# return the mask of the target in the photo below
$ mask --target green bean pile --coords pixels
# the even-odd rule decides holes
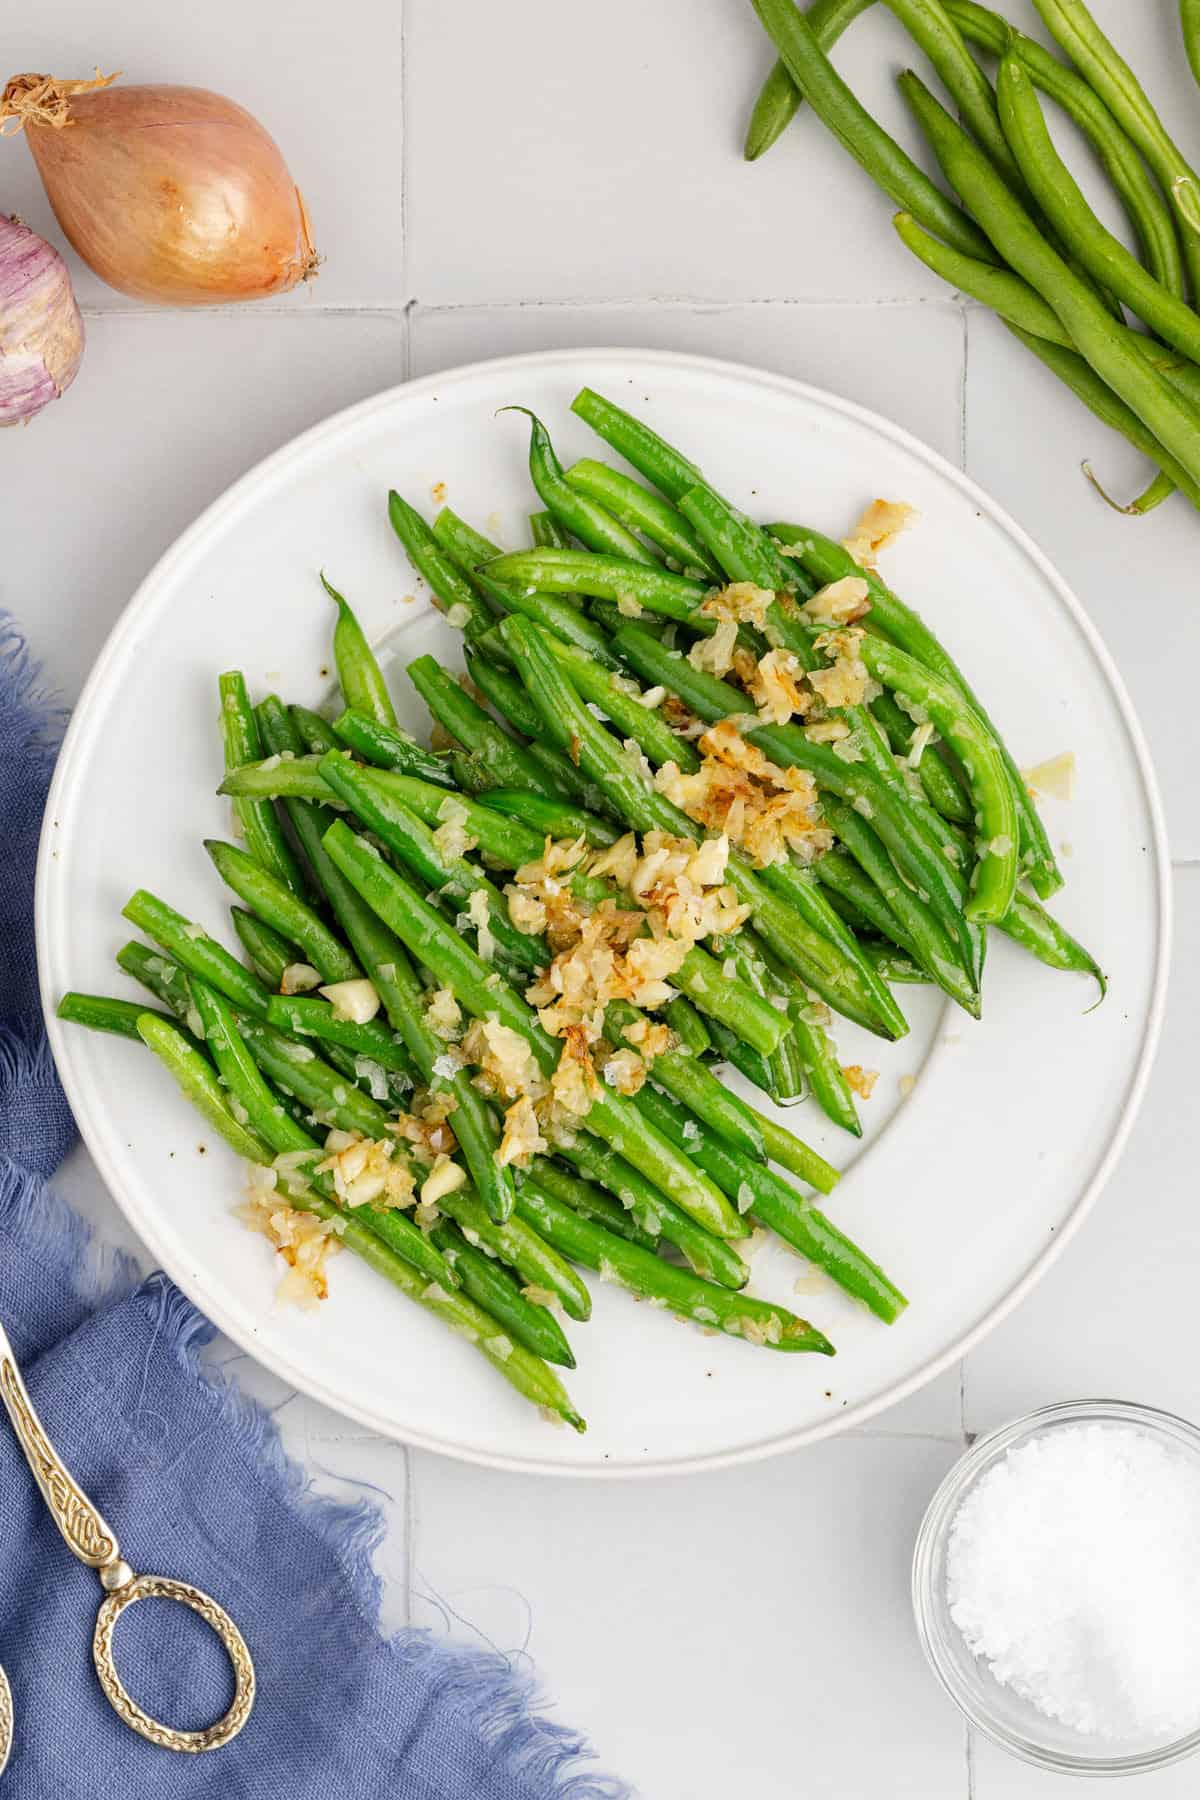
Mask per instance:
[[[899,76],[899,87],[960,206],[949,200],[864,109],[834,69],[826,54],[871,0],[816,0],[803,12],[789,0],[752,0],[779,54],[754,106],[744,144],[748,161],[762,156],[786,128],[803,99],[900,208],[893,223],[906,248],[958,291],[984,303],[1098,417],[1151,459],[1158,471],[1144,493],[1120,511],[1143,514],[1176,490],[1200,504],[1200,180],[1173,142],[1137,78],[1093,20],[1083,0],[1034,0],[1037,14],[1070,63],[1064,62],[976,0],[884,0],[931,65],[957,110],[954,118],[911,70]],[[1135,256],[1100,222],[1054,146],[1043,115],[1039,90],[1080,127],[1114,188],[1140,249]],[[1187,59],[1200,82],[1200,3],[1179,0]],[[998,58],[995,87],[974,58],[973,48]],[[1128,325],[1125,308],[1143,328]]]
[[[431,750],[400,727],[386,680],[350,605],[328,582],[340,703],[320,714],[270,695],[253,704],[239,672],[218,678],[224,779],[241,842],[207,841],[243,958],[154,894],[136,891],[123,915],[142,935],[117,952],[117,965],[160,1004],[68,992],[59,1016],[145,1044],[278,1204],[336,1226],[343,1246],[475,1345],[520,1395],[583,1430],[556,1369],[576,1366],[559,1314],[582,1325],[592,1305],[580,1267],[700,1326],[774,1351],[833,1353],[826,1335],[782,1306],[749,1296],[745,1241],[763,1226],[887,1324],[907,1305],[896,1285],[814,1203],[837,1184],[837,1170],[792,1131],[723,1084],[721,1062],[783,1106],[806,1097],[849,1134],[861,1132],[854,1092],[827,1026],[836,1013],[891,1041],[909,1029],[894,984],[930,982],[977,1018],[988,927],[993,925],[1049,966],[1101,978],[1097,965],[1041,904],[1062,882],[1048,838],[1012,759],[955,662],[915,611],[837,543],[804,524],[757,525],[711,488],[697,467],[626,411],[585,388],[573,409],[642,479],[592,458],[563,470],[542,422],[531,416],[532,548],[506,554],[445,507],[431,525],[396,492],[387,499],[393,529],[438,608],[463,632],[468,681],[422,655],[406,671],[447,746]],[[661,793],[653,772],[700,768],[710,729],[732,734],[769,768],[812,783],[824,852],[805,862],[786,849],[761,866],[737,843],[719,842],[730,929],[685,948],[653,1018],[626,999],[607,998],[576,1121],[526,1150],[504,1154],[509,1114],[468,1057],[450,1054],[438,1005],[502,1031],[544,1083],[571,1051],[528,996],[554,965],[555,946],[517,907],[512,877],[558,849],[577,919],[602,909],[644,935],[641,901],[589,857],[657,831],[691,859],[711,832]],[[765,623],[739,627],[752,655],[784,650],[798,672],[827,669],[826,641],[806,601],[851,575],[870,600],[857,645],[870,679],[861,704],[831,708],[837,748],[801,723],[763,723],[747,691],[686,655],[718,628],[711,604],[749,583]],[[368,1193],[338,1179],[343,1154],[383,1171]]]

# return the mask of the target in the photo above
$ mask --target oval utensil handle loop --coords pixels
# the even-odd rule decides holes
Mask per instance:
[[[11,1751],[13,1738],[13,1711],[11,1691],[5,1671],[0,1666],[0,1775],[4,1772]]]
[[[194,1754],[216,1749],[231,1741],[245,1725],[254,1703],[256,1688],[255,1670],[247,1646],[234,1622],[217,1602],[195,1586],[163,1576],[131,1575],[127,1581],[106,1596],[101,1605],[93,1639],[94,1662],[103,1691],[121,1720],[149,1742],[164,1748]],[[227,1712],[215,1724],[198,1731],[181,1731],[155,1720],[134,1701],[119,1678],[113,1656],[113,1637],[117,1623],[125,1609],[144,1598],[168,1599],[189,1607],[214,1631],[228,1654],[235,1676],[235,1695]]]
[[[119,1557],[118,1541],[101,1514],[76,1483],[47,1436],[26,1389],[8,1339],[0,1325],[0,1395],[31,1470],[60,1533],[75,1556],[89,1567],[99,1568]]]

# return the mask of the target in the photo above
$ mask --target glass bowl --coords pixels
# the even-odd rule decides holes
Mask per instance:
[[[1028,1701],[993,1678],[985,1662],[972,1653],[950,1615],[946,1589],[947,1554],[951,1524],[961,1502],[981,1476],[1016,1446],[1070,1424],[1115,1423],[1135,1427],[1160,1443],[1180,1450],[1200,1468],[1200,1430],[1189,1422],[1157,1409],[1111,1400],[1073,1401],[1041,1408],[978,1440],[951,1470],[935,1494],[920,1527],[914,1553],[911,1593],[919,1638],[934,1674],[967,1720],[1008,1752],[1032,1764],[1062,1773],[1103,1776],[1143,1773],[1181,1760],[1200,1748],[1200,1725],[1183,1737],[1111,1740],[1088,1736],[1041,1713]]]

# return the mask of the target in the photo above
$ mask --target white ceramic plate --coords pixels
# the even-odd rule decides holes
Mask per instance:
[[[264,462],[202,516],[153,570],[113,631],[78,706],[56,773],[42,844],[36,909],[43,990],[54,1051],[83,1135],[119,1205],[172,1277],[233,1339],[300,1388],[383,1433],[479,1462],[546,1472],[623,1476],[751,1459],[857,1424],[936,1374],[1011,1309],[1081,1221],[1132,1123],[1158,1032],[1168,952],[1169,869],[1148,752],[1117,674],[1077,601],[1027,537],[956,470],[890,423],[799,382],[689,356],[597,351],[512,358],[426,378],[341,413]],[[240,665],[252,687],[315,704],[329,688],[330,607],[316,581],[323,567],[390,650],[394,692],[408,724],[424,725],[402,664],[429,649],[458,664],[460,647],[412,575],[386,521],[385,492],[394,485],[433,514],[435,490],[501,542],[520,545],[533,499],[525,472],[526,421],[493,415],[510,400],[532,406],[549,424],[564,461],[597,448],[567,404],[585,381],[626,403],[702,463],[712,481],[762,517],[799,517],[840,535],[876,493],[914,503],[923,521],[888,554],[886,572],[957,652],[1023,765],[1072,749],[1078,761],[1077,798],[1045,808],[1070,881],[1056,908],[1110,971],[1110,999],[1095,1011],[1087,979],[1051,972],[995,937],[979,1026],[918,988],[903,991],[912,1035],[891,1047],[839,1023],[843,1057],[882,1071],[856,1146],[804,1105],[788,1119],[847,1171],[828,1211],[885,1265],[912,1300],[903,1320],[886,1329],[780,1247],[769,1245],[754,1262],[754,1286],[812,1316],[838,1343],[837,1359],[786,1357],[707,1337],[596,1282],[593,1322],[570,1330],[581,1364],[568,1383],[590,1426],[585,1439],[547,1426],[464,1345],[345,1255],[331,1264],[331,1297],[315,1318],[273,1304],[279,1264],[233,1217],[241,1173],[138,1047],[57,1024],[52,1008],[65,987],[122,992],[111,958],[125,937],[119,908],[143,884],[220,932],[227,902],[200,840],[229,832],[216,723],[216,673]]]

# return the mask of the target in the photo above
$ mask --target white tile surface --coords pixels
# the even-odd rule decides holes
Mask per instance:
[[[961,309],[942,300],[894,305],[832,305],[807,301],[740,304],[669,302],[591,306],[544,303],[492,307],[414,308],[411,319],[413,376],[484,358],[556,348],[618,346],[676,350],[754,364],[840,393],[900,423],[956,463],[960,460],[965,339]]]
[[[250,308],[239,313],[103,315],[88,319],[89,346],[81,373],[67,397],[1,446],[5,538],[12,551],[11,570],[37,571],[4,599],[15,608],[45,661],[48,677],[73,700],[114,620],[158,557],[205,506],[264,455],[331,412],[405,378],[405,323],[401,313],[333,315],[316,311],[267,313]]]
[[[567,33],[564,10],[552,0],[524,0],[518,8],[476,7],[465,53],[461,12],[426,3],[412,7],[407,29],[409,274],[412,291],[421,301],[674,296],[720,297],[921,295],[936,292],[938,281],[911,257],[889,229],[890,205],[851,161],[830,155],[823,129],[812,116],[794,122],[786,141],[753,167],[741,161],[740,147],[750,104],[772,61],[749,6],[720,0],[617,0]],[[855,26],[838,59],[865,103],[914,149],[917,141],[891,83],[904,61],[904,38],[890,17],[878,9]]]
[[[911,1541],[929,1495],[954,1458],[952,1447],[921,1441],[883,1443],[852,1437],[752,1468],[689,1479],[591,1489],[510,1477],[492,1481],[487,1504],[476,1473],[436,1458],[416,1461],[413,1571],[415,1620],[440,1628],[445,1615],[470,1620],[484,1639],[551,1672],[556,1711],[593,1732],[603,1760],[633,1778],[648,1800],[715,1800],[724,1794],[788,1800],[798,1793],[840,1800],[882,1792],[939,1800],[964,1795],[963,1731],[926,1674],[908,1619],[907,1570]]]
[[[996,493],[1045,547],[1082,596],[1130,683],[1160,765],[1177,859],[1200,861],[1192,669],[1198,660],[1194,518],[1177,503],[1140,522],[1109,515],[1077,474],[1085,454],[1118,493],[1135,491],[1137,466],[991,321],[964,308],[906,254],[887,226],[889,206],[809,116],[756,168],[738,155],[747,108],[771,59],[745,0],[615,0],[603,13],[527,0],[514,7],[443,8],[430,0],[347,0],[338,10],[297,0],[284,25],[270,0],[215,0],[195,16],[139,0],[63,0],[0,28],[2,71],[124,66],[126,79],[183,81],[228,90],[274,131],[309,202],[325,264],[315,285],[269,309],[170,315],[135,307],[75,267],[91,340],[75,391],[27,432],[0,435],[5,591],[66,698],[74,697],[112,621],[152,562],[202,507],[261,456],[333,410],[403,378],[414,373],[519,350],[603,343],[670,347],[765,365],[845,393],[906,425]],[[1193,1341],[1195,1009],[1200,998],[1200,867],[1178,870],[1179,934],[1171,1022],[1144,1116],[1107,1194],[1064,1262],[968,1362],[853,1437],[745,1471],[623,1488],[524,1481],[451,1465],[366,1437],[238,1357],[228,1367],[276,1412],[286,1444],[327,1492],[371,1492],[383,1510],[387,1622],[416,1621],[535,1660],[555,1713],[592,1731],[605,1766],[629,1773],[654,1800],[898,1793],[934,1800],[1047,1800],[1067,1787],[966,1738],[920,1662],[907,1607],[907,1559],[921,1508],[964,1437],[1047,1398],[1108,1389],[1200,1414]],[[1173,130],[1200,157],[1196,95],[1177,47],[1174,0],[1149,0],[1138,12],[1136,63]],[[891,78],[908,57],[893,18],[874,7],[836,55],[866,104],[913,145]],[[82,1150],[74,1152],[60,1186],[106,1235],[136,1249]],[[26,148],[0,144],[4,206],[54,234]],[[1129,0],[1095,0],[1095,13],[1129,45]],[[1196,1791],[1187,1769],[1145,1788],[1162,1799]]]

